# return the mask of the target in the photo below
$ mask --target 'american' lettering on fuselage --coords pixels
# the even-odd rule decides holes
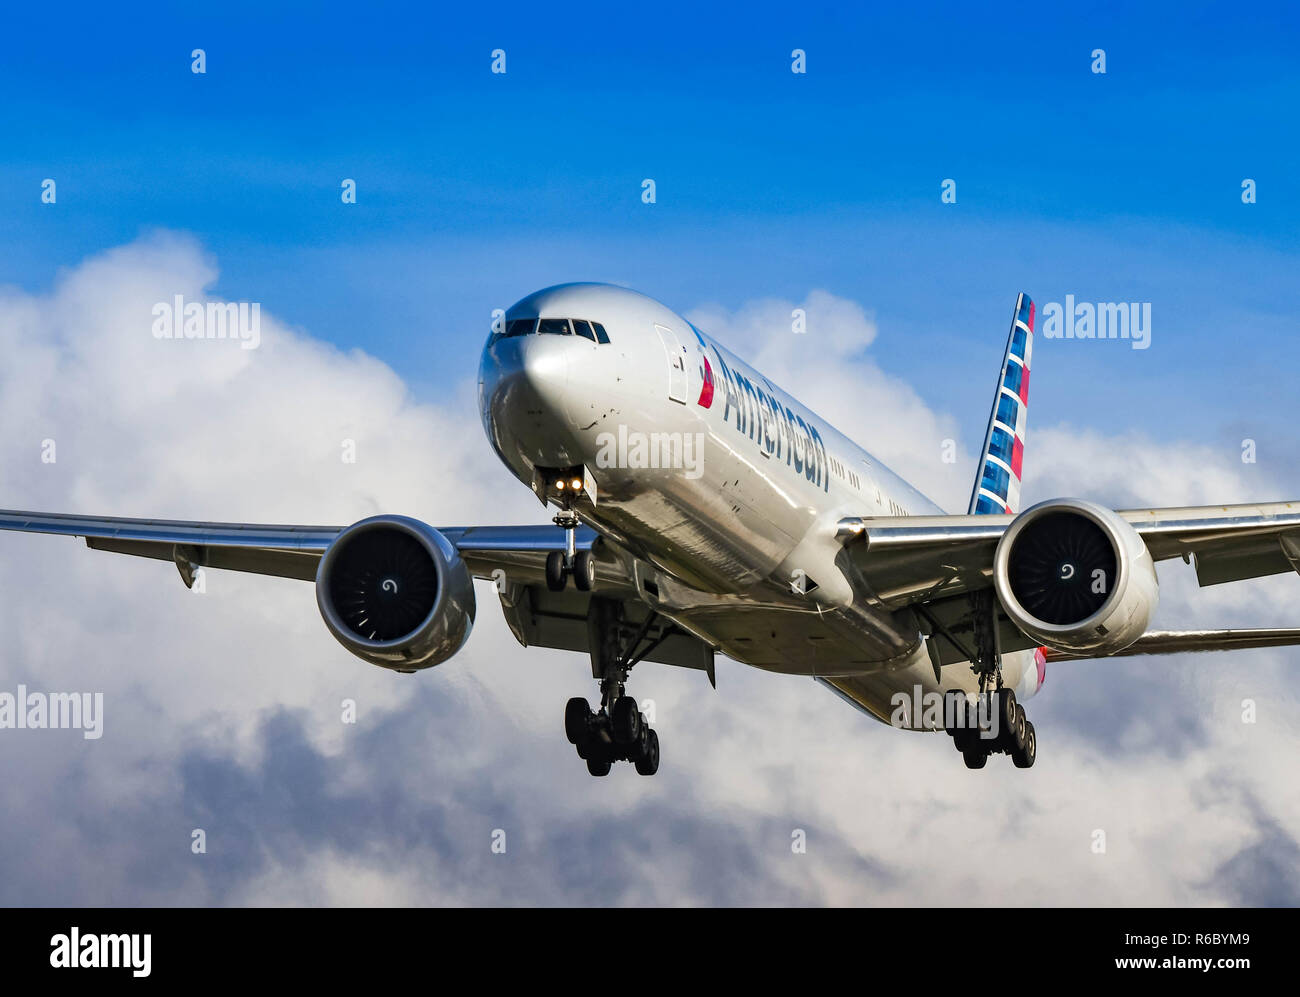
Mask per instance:
[[[738,431],[752,439],[766,455],[777,460],[784,459],[788,466],[824,491],[830,490],[825,447],[819,432],[763,387],[737,371],[731,370],[714,345],[713,350],[725,387],[724,421],[733,422]]]

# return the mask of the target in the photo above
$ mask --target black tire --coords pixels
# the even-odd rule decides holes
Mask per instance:
[[[636,772],[643,776],[651,776],[657,773],[660,759],[660,751],[658,735],[653,729],[648,729],[645,749],[635,761]]]
[[[1016,750],[1023,750],[1026,738],[1027,719],[1023,706],[1017,705],[1016,712],[1016,723],[1014,729],[1014,745]]]
[[[588,592],[593,589],[595,578],[595,560],[590,551],[582,551],[576,554],[572,571],[575,587],[580,591]]]
[[[1003,743],[1009,746],[1014,744],[1014,732],[1016,724],[1016,713],[1017,705],[1014,693],[1010,688],[1003,688],[995,693],[997,701],[997,714],[999,725],[999,735]]]
[[[641,733],[641,718],[636,701],[632,697],[621,696],[615,702],[611,717],[612,725],[612,732],[616,743],[623,745],[631,745],[637,742]]]
[[[595,777],[603,777],[608,775],[611,769],[611,763],[609,760],[588,758],[586,763],[589,774]]]
[[[553,551],[548,554],[545,565],[545,576],[548,589],[553,592],[559,592],[565,588],[566,578],[566,571],[564,565],[564,553],[559,551]]]
[[[628,760],[634,763],[645,757],[648,750],[650,728],[643,724],[638,739],[636,743],[626,747],[626,755]]]
[[[964,752],[970,748],[978,746],[978,731],[972,728],[958,728],[953,731],[953,737],[954,745],[959,752]]]
[[[588,721],[591,714],[589,702],[584,698],[576,697],[568,700],[565,709],[565,734],[571,744],[577,745],[586,739],[588,734]]]
[[[945,694],[944,705],[944,714],[945,730],[950,736],[959,737],[961,732],[967,725],[967,702],[965,694],[959,690],[951,690]],[[950,720],[954,726],[948,726]]]
[[[966,767],[969,769],[982,769],[985,765],[989,755],[979,746],[972,748],[968,748],[962,752],[963,759]]]
[[[1019,768],[1031,768],[1036,760],[1036,732],[1032,723],[1026,720],[1025,731],[1025,743],[1023,749],[1013,753],[1013,764]]]

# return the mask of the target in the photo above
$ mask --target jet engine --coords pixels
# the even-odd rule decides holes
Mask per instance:
[[[1127,648],[1145,632],[1158,601],[1158,583],[1151,554],[1137,531],[1115,512],[1082,499],[1056,499],[1033,506],[1014,520],[999,542],[994,559],[994,585],[1006,614],[1027,635],[1053,649],[1101,656]]]
[[[400,671],[411,671],[439,664],[454,655],[467,640],[475,617],[475,600],[471,576],[456,547],[439,532],[418,520],[397,516],[379,516],[360,521],[342,531],[327,548],[319,564],[316,579],[317,602],[327,628],[346,649],[369,663]]]

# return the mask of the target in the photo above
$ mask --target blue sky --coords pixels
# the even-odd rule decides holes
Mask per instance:
[[[0,45],[0,281],[35,291],[51,285],[60,269],[157,226],[194,233],[219,263],[218,294],[257,301],[286,321],[342,346],[361,346],[393,365],[419,393],[435,395],[472,375],[487,315],[537,287],[574,278],[625,282],[683,311],[711,302],[731,309],[760,296],[800,299],[815,287],[861,302],[879,321],[876,359],[978,438],[1009,312],[1018,289],[1044,300],[1152,301],[1155,346],[1140,354],[1121,344],[1039,344],[1031,418],[1037,423],[1082,422],[1110,432],[1132,425],[1156,437],[1286,440],[1293,370],[1285,363],[1296,328],[1300,73],[1294,53],[1300,15],[1282,5],[1180,4],[1129,10],[1119,4],[1003,6],[998,12],[930,6],[756,5],[739,14],[684,4],[631,9],[495,4],[466,12],[421,6],[165,5],[124,16],[87,6],[51,18],[37,7],[15,10]],[[43,178],[58,180],[58,205],[38,202]],[[340,203],[342,178],[358,181],[358,204]],[[791,49],[807,51],[807,75],[790,73]],[[193,47],[207,51],[207,74],[188,71]],[[1259,203],[1241,204],[1240,182],[1257,180]],[[944,178],[957,180],[957,204],[939,203]],[[507,51],[507,74],[489,72],[492,49]],[[640,203],[643,178],[656,179],[658,203]],[[1107,74],[1090,72],[1092,49],[1106,49]]]

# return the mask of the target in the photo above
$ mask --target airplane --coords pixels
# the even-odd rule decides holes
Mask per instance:
[[[1183,558],[1204,586],[1300,570],[1300,502],[1119,510],[1070,496],[1019,508],[1035,315],[1030,297],[1018,295],[967,512],[951,516],[810,409],[671,309],[630,288],[572,282],[522,297],[496,321],[480,356],[480,418],[496,456],[554,514],[551,525],[436,527],[402,515],[377,515],[345,527],[173,521],[0,511],[0,529],[81,537],[93,549],[172,561],[188,587],[201,569],[227,569],[312,581],[325,626],[344,648],[370,664],[408,674],[447,661],[466,644],[476,615],[474,578],[492,580],[508,626],[520,644],[588,654],[600,696],[596,708],[579,696],[565,704],[564,732],[593,776],[606,776],[616,761],[629,761],[642,776],[659,770],[660,740],[627,688],[632,669],[644,660],[703,671],[714,688],[716,654],[759,669],[809,676],[870,717],[907,730],[947,732],[968,768],[981,769],[992,754],[1007,754],[1020,769],[1034,765],[1038,740],[1022,704],[1042,689],[1048,663],[1103,657],[1300,645],[1300,629],[1163,631],[1147,629],[1159,598],[1155,562]]]

